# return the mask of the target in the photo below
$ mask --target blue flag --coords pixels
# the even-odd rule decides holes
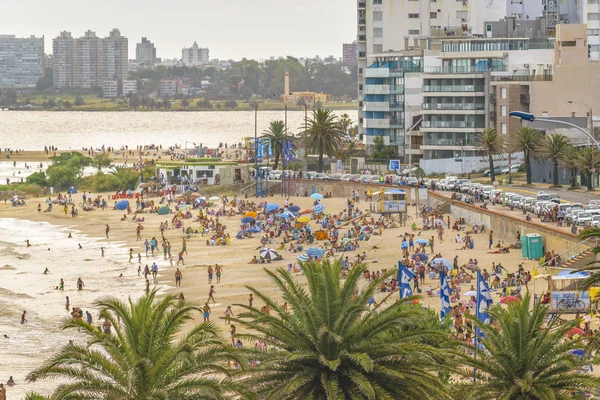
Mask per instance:
[[[489,287],[487,283],[483,278],[480,271],[477,271],[477,287],[476,308],[476,312],[475,317],[485,324],[489,323],[489,319],[488,308],[492,305],[493,301],[491,293]],[[477,338],[483,336],[480,330],[477,328],[475,333]]]
[[[267,149],[267,157],[271,158],[270,157],[272,156],[272,152],[271,139],[269,139],[271,138],[267,139],[267,145],[266,143]]]
[[[263,146],[262,139],[257,139],[255,146],[256,146],[256,157],[257,159],[261,159],[263,158],[264,150]]]
[[[440,269],[440,300],[441,304],[440,309],[440,318],[442,319],[451,312],[450,302],[450,289],[448,281],[448,277],[446,273],[446,268],[442,265]]]
[[[398,271],[400,287],[400,299],[402,299],[413,295],[413,291],[411,287],[411,281],[415,278],[415,274],[408,269],[400,262],[398,262]]]

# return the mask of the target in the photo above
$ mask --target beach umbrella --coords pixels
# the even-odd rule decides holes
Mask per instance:
[[[265,207],[265,212],[267,212],[267,213],[279,210],[281,207],[278,205],[273,203],[271,204],[267,204]]]
[[[453,267],[453,266],[452,262],[444,258],[435,258],[437,259],[433,259],[431,262],[432,265],[441,265],[447,268],[448,269],[452,269]]]
[[[125,210],[127,209],[129,205],[129,201],[127,200],[122,200],[117,203],[117,209],[120,210]]]
[[[313,193],[310,197],[315,200],[321,200],[325,197],[322,194],[318,193]]]
[[[202,197],[203,196],[199,193],[193,193],[192,192],[191,197],[198,198]]]
[[[189,208],[191,206],[188,204],[184,204],[186,205],[182,205],[182,206],[178,208],[181,210],[185,210]]]
[[[369,225],[362,227],[361,231],[364,232],[373,232],[374,228],[371,226],[367,226]]]
[[[294,216],[293,215],[293,214],[287,211],[282,213],[277,215],[277,216],[281,218],[288,219]]]
[[[582,329],[575,327],[566,332],[566,334],[570,336],[577,335],[584,335],[585,333]]]
[[[165,215],[169,214],[170,210],[168,206],[162,206],[157,212],[158,215]]]
[[[267,218],[265,222],[269,225],[273,224],[273,219],[271,218]]]
[[[262,249],[259,254],[262,258],[266,260],[273,260],[279,256],[279,255],[275,250],[271,249]]]
[[[508,304],[519,301],[519,298],[515,296],[505,296],[500,299],[500,303],[507,304]]]
[[[580,357],[584,357],[585,353],[585,350],[583,349],[577,349],[569,351],[569,354],[575,355]]]
[[[194,202],[196,204],[200,204],[204,202],[206,200],[203,198],[196,198]]]
[[[254,218],[250,217],[246,217],[242,219],[241,222],[245,224],[254,222]]]
[[[298,217],[297,222],[303,223],[306,223],[312,220],[311,219],[311,218],[307,216],[303,216],[299,218]]]
[[[314,257],[320,258],[323,256],[324,252],[325,251],[321,248],[315,247],[311,247],[313,248],[309,248],[306,252],[309,256]]]
[[[305,254],[297,256],[297,259],[302,262],[305,262],[309,260],[309,256]]]
[[[325,210],[325,206],[321,204],[318,204],[312,208],[313,212],[317,213],[318,214],[324,211]]]
[[[250,217],[254,219],[257,217],[257,213],[253,211],[249,211],[244,214],[244,217]]]
[[[293,205],[288,207],[288,210],[292,212],[296,212],[300,211],[300,207],[295,205]]]
[[[463,296],[471,297],[473,296],[477,296],[477,292],[475,291],[468,291],[464,293],[463,292]]]
[[[246,231],[253,233],[257,233],[260,232],[260,228],[254,227],[250,228]]]
[[[415,243],[421,245],[428,245],[429,243],[430,242],[426,239],[423,239],[422,238],[415,240],[414,244]]]
[[[221,199],[217,196],[213,196],[209,198],[209,201],[218,201]]]
[[[418,257],[420,261],[428,261],[429,258],[430,257],[425,254],[421,253],[417,253],[412,256],[413,261],[414,260]]]
[[[313,210],[311,209],[306,209],[301,211],[300,210],[299,214],[309,214],[313,213]]]

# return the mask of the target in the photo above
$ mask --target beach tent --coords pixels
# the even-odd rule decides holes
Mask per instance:
[[[75,194],[77,193],[77,189],[73,186],[72,186],[68,188],[68,194]]]
[[[170,210],[168,206],[162,206],[157,212],[158,215],[165,215],[169,214]]]
[[[127,200],[122,200],[117,203],[117,209],[120,210],[125,210],[127,209],[129,205],[129,201]]]

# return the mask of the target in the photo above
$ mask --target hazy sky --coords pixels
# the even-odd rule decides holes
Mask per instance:
[[[84,0],[0,0],[0,34],[15,34],[20,37],[32,35],[45,36],[46,53],[52,53],[52,39],[63,30],[71,31],[75,37],[82,36],[87,29],[95,31],[98,36],[105,37],[112,28],[119,28],[124,36],[128,37],[130,58],[135,57],[135,45],[145,36],[156,45],[158,58],[181,58],[181,48],[191,46],[195,40],[201,46],[210,48],[210,57],[222,59],[261,58],[290,55],[298,57],[319,55],[324,56],[330,55],[341,56],[343,43],[354,41],[356,34],[356,0],[115,0],[88,1]]]

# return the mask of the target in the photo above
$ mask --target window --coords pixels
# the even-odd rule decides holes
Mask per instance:
[[[381,5],[382,4],[382,0],[373,0],[373,4],[377,5]]]
[[[507,97],[507,89],[503,87],[502,89],[501,87],[501,97],[502,99],[506,99]]]
[[[408,31],[408,35],[418,35],[420,34],[420,30],[418,29],[409,29]]]
[[[419,13],[409,13],[408,16],[409,19],[418,19],[419,17]]]
[[[506,117],[507,115],[507,107],[506,105],[502,105],[501,108],[501,115],[502,117]]]
[[[373,53],[382,53],[383,51],[383,45],[381,44],[374,44],[373,47]]]
[[[562,41],[560,42],[561,46],[566,47],[575,47],[576,45],[576,41]]]
[[[430,12],[430,18],[433,19],[437,18],[437,12]]]
[[[464,11],[461,10],[457,11],[456,12],[456,18],[462,20],[466,20],[468,17],[468,11]]]
[[[492,32],[492,25],[490,24],[486,24],[486,32]]]
[[[383,28],[374,28],[373,31],[373,37],[376,38],[382,38],[383,36]]]
[[[503,134],[507,134],[507,124],[505,123],[501,123],[501,133]]]
[[[589,36],[599,36],[600,34],[600,29],[588,29],[587,34]]]
[[[383,21],[383,13],[380,11],[373,11],[373,21]]]
[[[588,13],[587,16],[588,21],[597,20],[599,20],[600,18],[600,14],[598,13]]]

